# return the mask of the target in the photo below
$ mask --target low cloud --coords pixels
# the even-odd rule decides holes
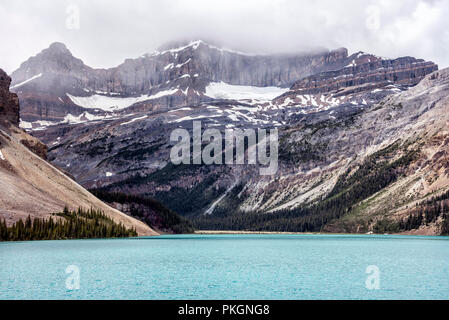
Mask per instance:
[[[281,0],[277,1],[259,0],[233,0],[221,1],[199,0],[164,0],[156,1],[140,0],[118,1],[96,0],[75,0],[71,1],[51,0],[2,0],[0,4],[0,36],[2,40],[0,67],[10,73],[29,57],[37,53],[55,41],[64,42],[73,53],[87,64],[96,67],[110,67],[118,65],[126,58],[135,57],[154,50],[165,42],[182,39],[206,39],[230,48],[248,52],[269,53],[301,51],[325,47],[330,49],[345,46],[352,52],[361,50],[383,56],[394,57],[409,55],[434,61],[442,67],[449,66],[449,3],[443,0],[338,0]]]

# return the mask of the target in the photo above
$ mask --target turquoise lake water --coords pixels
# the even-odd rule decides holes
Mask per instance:
[[[298,235],[186,235],[130,239],[47,241],[0,243],[0,299],[289,299],[449,299],[449,237]],[[368,266],[375,266],[378,274],[366,272]],[[79,282],[79,290],[72,285]],[[76,266],[66,271],[68,266]]]

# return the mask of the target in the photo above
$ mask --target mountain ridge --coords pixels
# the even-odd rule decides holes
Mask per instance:
[[[63,44],[54,44],[36,56],[23,63],[20,68],[12,73],[13,87],[22,101],[22,120],[40,124],[53,121],[65,121],[68,114],[77,117],[83,114],[93,117],[97,115],[106,116],[102,110],[90,110],[76,103],[70,96],[86,97],[98,95],[102,97],[119,98],[139,97],[140,94],[144,100],[135,104],[149,110],[187,105],[210,100],[205,94],[206,87],[213,82],[223,82],[234,85],[270,86],[289,85],[304,73],[310,74],[312,69],[327,70],[347,56],[347,50],[338,50],[313,55],[265,56],[249,56],[212,46],[202,41],[197,41],[180,48],[171,49],[161,52],[157,52],[134,59],[128,59],[117,67],[106,69],[92,69],[73,56]],[[265,71],[259,70],[265,67]]]
[[[296,97],[295,87],[303,79],[311,79],[320,75],[350,69],[353,73],[363,77],[363,71],[358,70],[359,65],[364,66],[372,64],[376,61],[404,61],[397,65],[411,65],[419,60],[408,57],[390,60],[359,52],[349,56],[348,50],[344,48],[316,53],[276,55],[251,55],[217,47],[200,40],[189,42],[182,46],[154,52],[135,59],[128,59],[116,67],[105,69],[94,69],[87,66],[79,59],[74,57],[64,44],[57,42],[25,62],[13,74],[13,87],[22,102],[21,118],[25,129],[37,129],[60,123],[75,123],[121,117],[127,114],[138,112],[157,112],[222,100],[220,95],[209,95],[210,89],[221,83],[236,87],[229,90],[238,90],[244,86],[289,88]],[[428,68],[419,74],[414,84],[426,74],[438,68],[434,63],[424,62]],[[417,73],[412,65],[410,74]]]

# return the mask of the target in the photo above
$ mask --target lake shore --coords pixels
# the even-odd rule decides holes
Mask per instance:
[[[199,235],[389,235],[412,236],[442,236],[433,232],[426,232],[426,230],[416,230],[405,232],[387,234],[389,233],[381,234],[376,234],[371,232],[367,233],[337,233],[315,232],[285,232],[253,231],[245,231],[223,230],[198,230],[193,233]]]
[[[233,235],[231,234],[240,235],[246,235],[244,234],[252,235],[250,234],[259,235],[314,235],[325,234],[327,233],[323,233],[315,232],[317,233],[309,232],[302,233],[298,232],[279,232],[257,231],[243,231],[221,230],[198,230],[194,232],[194,234],[205,235],[209,235],[207,234],[214,235]]]

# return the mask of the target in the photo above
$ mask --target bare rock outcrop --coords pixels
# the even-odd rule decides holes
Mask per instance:
[[[9,91],[11,79],[4,71],[0,69],[0,120],[3,122],[7,121],[14,125],[19,126],[19,100],[17,95]]]
[[[343,48],[331,51],[324,50],[313,53],[262,55],[252,55],[218,47],[199,40],[194,42],[181,43],[176,47],[170,46],[159,51],[133,59],[128,59],[118,66],[110,69],[94,69],[87,66],[79,59],[73,56],[64,44],[56,43],[25,62],[12,74],[14,91],[18,94],[22,104],[21,117],[26,122],[45,121],[63,121],[67,115],[79,116],[84,112],[95,114],[102,111],[94,108],[87,110],[76,104],[68,95],[79,97],[90,97],[98,95],[108,98],[122,98],[161,95],[157,98],[135,104],[130,112],[138,110],[158,110],[189,105],[212,100],[204,94],[206,86],[212,82],[223,82],[234,85],[256,86],[260,87],[275,86],[289,87],[298,79],[321,72],[338,69],[344,66],[348,57],[348,50]],[[160,92],[171,92],[162,96]]]
[[[296,82],[291,89],[295,94],[319,94],[342,90],[345,88],[359,86],[370,83],[369,90],[378,87],[383,87],[394,83],[399,85],[412,86],[417,84],[427,75],[439,69],[435,63],[409,57],[404,57],[392,60],[388,59],[384,59],[367,54],[359,53],[348,59],[351,62],[343,68],[335,71],[321,73],[307,77]]]

